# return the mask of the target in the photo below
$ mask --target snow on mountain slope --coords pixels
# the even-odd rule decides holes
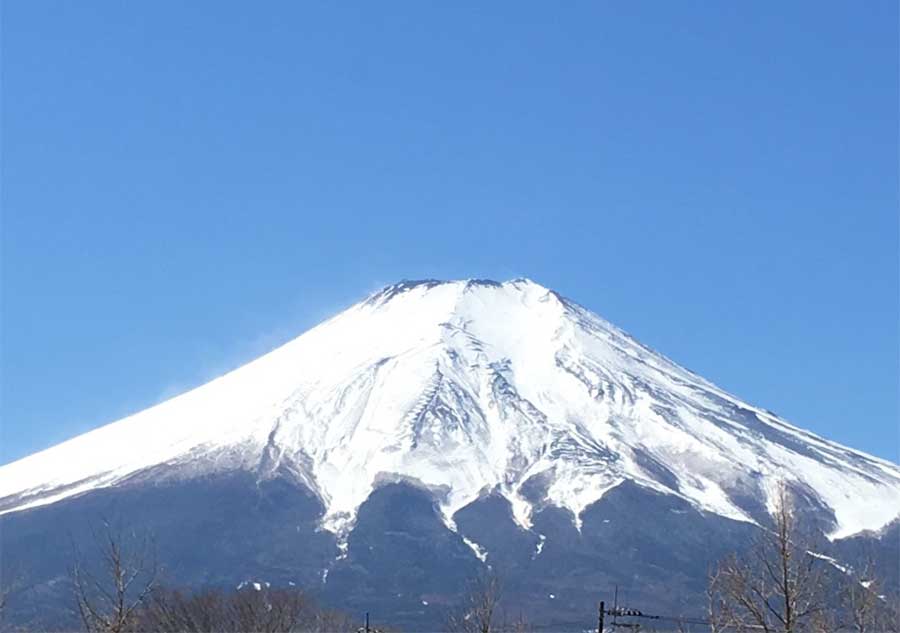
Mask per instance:
[[[357,509],[381,480],[409,480],[433,490],[449,525],[455,511],[492,489],[509,498],[518,522],[527,528],[535,502],[571,509],[578,526],[580,512],[623,479],[685,498],[698,507],[723,516],[750,521],[754,502],[770,505],[775,482],[786,478],[834,512],[833,538],[880,527],[900,515],[900,467],[827,441],[744,403],[642,345],[596,315],[529,280],[501,282],[403,282],[388,287],[274,351],[207,384],[151,408],[0,468],[0,512],[12,512],[142,476],[183,476],[235,469],[252,470],[262,476],[289,471],[321,498],[327,510],[324,527],[343,534],[352,526]]]

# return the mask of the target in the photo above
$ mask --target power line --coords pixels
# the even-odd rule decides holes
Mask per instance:
[[[598,632],[603,633],[604,616],[608,615],[613,617],[613,621],[611,625],[614,629],[620,627],[635,628],[639,628],[639,624],[635,623],[624,623],[616,621],[618,617],[641,618],[646,619],[675,622],[686,625],[690,624],[706,626],[711,626],[715,623],[707,619],[701,618],[655,614],[647,614],[638,609],[614,606],[612,609],[605,609],[605,603],[601,600],[599,609]],[[760,625],[743,624],[740,628],[761,630],[766,628]]]

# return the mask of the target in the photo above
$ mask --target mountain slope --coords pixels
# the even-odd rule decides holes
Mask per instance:
[[[0,469],[0,512],[9,513],[136,480],[169,481],[229,472],[248,472],[260,480],[285,472],[317,496],[325,510],[320,524],[343,539],[353,528],[358,509],[381,483],[405,482],[430,491],[437,500],[443,521],[453,529],[456,511],[493,491],[509,501],[517,525],[529,529],[535,513],[551,506],[570,511],[577,529],[584,509],[624,481],[680,498],[698,509],[743,522],[764,521],[775,483],[784,478],[817,509],[831,538],[881,528],[900,514],[900,467],[823,439],[743,402],[647,348],[587,310],[530,281],[515,281],[405,282],[388,287],[278,349],[197,389]]]

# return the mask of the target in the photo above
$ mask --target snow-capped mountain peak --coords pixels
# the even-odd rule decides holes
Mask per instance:
[[[13,512],[98,488],[158,477],[186,477],[236,469],[253,471],[260,477],[288,473],[315,493],[326,508],[324,527],[342,534],[352,525],[358,508],[381,481],[405,480],[432,491],[449,526],[456,511],[488,492],[500,493],[511,502],[517,523],[528,528],[534,507],[550,504],[570,510],[577,526],[581,511],[625,479],[688,500],[701,510],[752,522],[769,502],[776,482],[785,479],[833,514],[832,537],[882,527],[900,514],[900,467],[820,438],[739,400],[646,347],[591,312],[528,279],[510,281],[405,281],[389,286],[265,356],[189,392],[0,469],[0,511]]]

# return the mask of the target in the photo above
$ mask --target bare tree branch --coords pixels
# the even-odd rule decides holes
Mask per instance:
[[[491,572],[487,572],[470,582],[467,592],[464,596],[461,611],[451,614],[447,622],[447,628],[450,633],[490,633],[497,630],[497,624],[498,607],[502,593],[502,584],[497,575]]]
[[[135,630],[138,610],[144,605],[158,581],[158,568],[152,542],[148,537],[116,527],[104,518],[101,533],[92,525],[91,532],[96,555],[91,558],[80,553],[74,543],[71,576],[75,596],[76,610],[86,630],[90,633],[129,633]]]
[[[831,615],[825,612],[823,562],[811,554],[814,549],[801,529],[790,491],[782,482],[776,492],[772,529],[762,529],[748,552],[741,556],[733,555],[720,562],[711,575],[709,592],[711,621],[714,633],[730,627],[739,630],[753,629],[771,633],[799,633],[810,630],[824,630],[830,626]]]

